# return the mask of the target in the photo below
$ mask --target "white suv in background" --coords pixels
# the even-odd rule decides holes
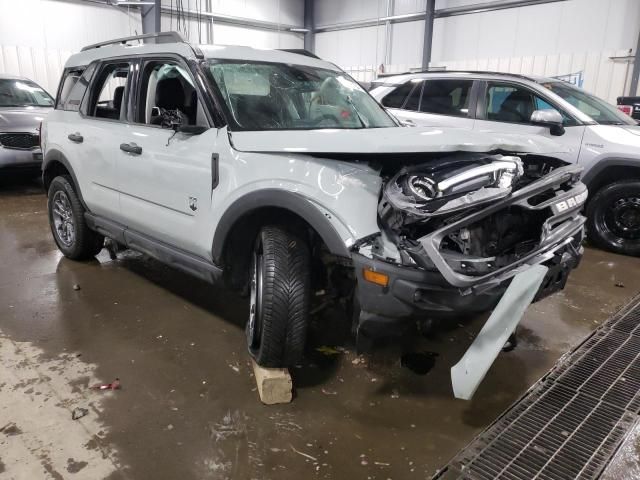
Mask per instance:
[[[417,321],[437,316],[454,317],[493,308],[498,301],[529,303],[563,288],[569,274],[581,259],[584,218],[578,213],[588,194],[579,179],[580,169],[553,156],[560,148],[547,139],[402,127],[350,77],[334,65],[309,56],[282,51],[226,46],[191,46],[174,33],[117,40],[85,48],[67,61],[54,109],[43,126],[44,176],[53,238],[66,257],[78,260],[90,258],[102,249],[105,236],[123,247],[135,249],[214,284],[222,282],[251,296],[246,330],[249,352],[262,366],[279,367],[297,363],[303,352],[311,302],[319,291],[355,306],[358,341],[375,333],[398,334]],[[536,271],[525,296],[503,295],[514,277]],[[140,40],[156,43],[128,44]]]
[[[587,233],[590,240],[600,247],[623,254],[640,255],[640,128],[635,120],[619,111],[616,107],[568,83],[556,79],[489,72],[430,72],[385,77],[377,82],[370,93],[397,118],[406,125],[451,127],[482,132],[532,134],[545,136],[565,146],[567,152],[558,156],[568,162],[580,164],[584,169],[582,178],[590,193],[587,209]]]

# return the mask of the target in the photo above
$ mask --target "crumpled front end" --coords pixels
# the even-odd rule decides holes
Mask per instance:
[[[583,228],[585,220],[580,211],[587,197],[587,189],[579,180],[581,168],[574,165],[569,166],[553,158],[531,155],[499,155],[461,153],[383,172],[384,182],[378,209],[381,234],[360,242],[353,257],[358,277],[358,292],[363,313],[360,318],[412,318],[417,316],[449,314],[487,310],[495,305],[513,277],[533,265],[541,264],[550,268],[535,299],[563,288],[570,270],[577,266],[582,255]],[[366,278],[368,271],[381,273],[386,283],[376,285]]]

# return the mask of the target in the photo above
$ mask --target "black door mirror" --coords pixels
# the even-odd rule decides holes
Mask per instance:
[[[545,109],[543,110],[535,110],[532,114],[530,120],[531,124],[548,127],[550,130],[550,134],[556,136],[562,136],[565,132],[562,115],[558,111],[551,109]]]

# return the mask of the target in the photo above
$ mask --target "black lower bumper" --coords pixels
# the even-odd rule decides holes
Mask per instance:
[[[386,327],[397,328],[399,324],[427,318],[449,318],[475,314],[490,310],[495,306],[510,283],[510,278],[488,288],[476,291],[457,288],[448,283],[440,272],[395,265],[382,261],[368,258],[359,254],[353,254],[352,258],[357,279],[357,292],[360,311],[360,328],[365,327],[368,333],[386,332]],[[534,300],[534,302],[564,288],[570,271],[579,265],[583,251],[580,237],[555,252],[554,256],[543,263],[549,270]],[[364,279],[364,270],[371,270],[387,275],[389,279],[386,288]]]

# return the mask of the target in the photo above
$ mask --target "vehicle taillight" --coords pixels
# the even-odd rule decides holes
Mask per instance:
[[[618,109],[629,116],[632,116],[633,110],[633,106],[629,105],[617,105]]]

